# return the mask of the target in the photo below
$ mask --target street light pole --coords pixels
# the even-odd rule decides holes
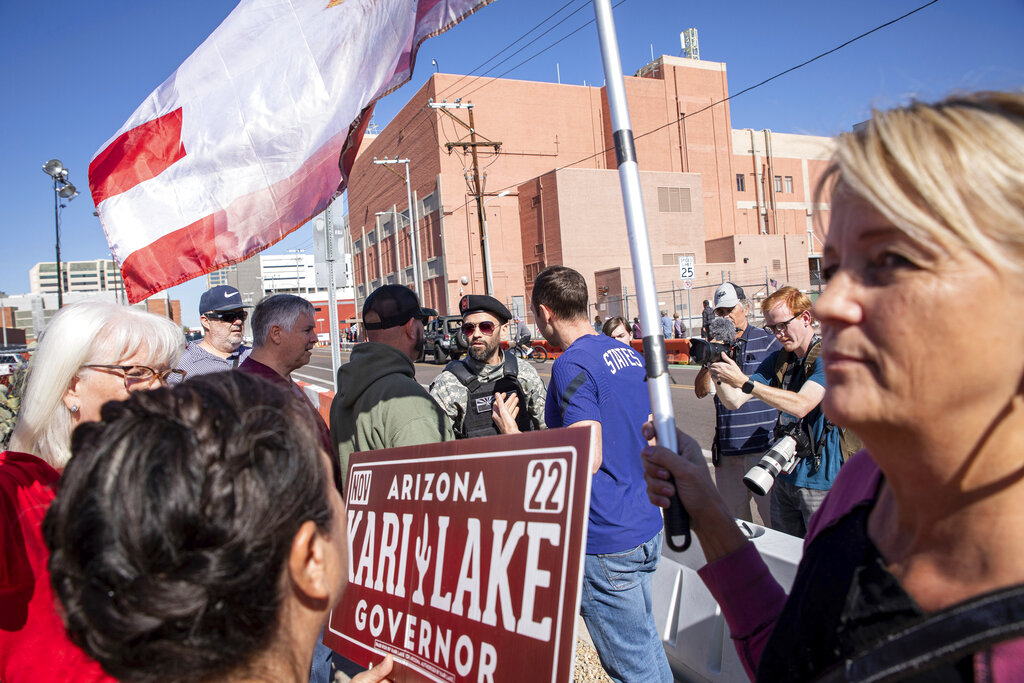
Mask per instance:
[[[6,293],[0,290],[0,326],[2,326],[3,332],[3,347],[7,348],[6,317],[6,313],[4,305],[5,301]]]
[[[413,277],[416,291],[422,305],[426,305],[425,293],[423,289],[423,284],[420,267],[420,254],[418,237],[416,233],[416,214],[412,196],[409,165],[411,160],[395,158],[396,159],[380,159],[374,158],[373,163],[378,165],[405,164],[405,178],[407,193],[407,199],[409,207],[409,213],[412,254]]]
[[[492,296],[494,292],[489,243],[489,233],[487,229],[486,204],[495,199],[509,195],[512,190],[505,190],[491,197],[483,201],[482,206],[483,241],[482,239],[484,265],[486,294]]]
[[[60,160],[51,159],[41,167],[44,172],[53,178],[54,184],[55,228],[56,243],[55,247],[58,284],[57,290],[58,298],[58,309],[62,308],[64,284],[60,253],[60,228],[59,201],[63,198],[69,201],[75,198],[78,194],[74,185],[67,180],[68,172]]]

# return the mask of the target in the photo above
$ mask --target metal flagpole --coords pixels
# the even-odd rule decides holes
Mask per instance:
[[[677,452],[677,442],[670,389],[671,378],[668,372],[665,342],[661,327],[648,235],[642,201],[638,166],[626,99],[620,59],[610,0],[593,0],[604,69],[619,174],[624,203],[632,263],[635,276],[648,384],[658,444]],[[689,518],[677,496],[673,496],[670,508],[665,511],[666,543],[675,551],[685,550],[690,544]]]
[[[332,207],[330,203],[323,213],[326,251],[325,260],[327,269],[330,340],[332,367],[332,380],[335,393],[338,391],[337,376],[340,365],[340,337],[338,329],[338,319],[335,274],[335,254],[337,245],[333,222]]]

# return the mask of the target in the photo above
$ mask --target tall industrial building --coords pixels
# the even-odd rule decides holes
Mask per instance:
[[[61,261],[61,269],[63,273],[64,292],[125,292],[119,269],[113,260],[98,259],[90,261]],[[58,290],[58,280],[56,262],[41,262],[30,268],[30,293],[35,294],[56,294]]]
[[[574,85],[434,74],[375,138],[365,140],[350,177],[348,221],[357,309],[369,291],[386,282],[412,283],[412,254],[405,183],[373,159],[409,158],[425,305],[453,313],[462,294],[484,292],[487,278],[481,227],[485,227],[494,295],[518,312],[527,312],[533,277],[546,266],[561,264],[575,268],[586,276],[597,315],[635,314],[633,276],[605,88]],[[827,165],[833,144],[829,138],[731,128],[725,63],[662,56],[625,80],[660,303],[665,308],[699,316],[700,304],[724,278],[751,287],[752,296],[784,283],[810,288],[822,246],[814,234],[815,221],[827,220],[828,198],[815,204],[813,190]],[[680,278],[679,257],[693,257],[695,273],[685,281]],[[480,202],[473,172],[478,172]]]

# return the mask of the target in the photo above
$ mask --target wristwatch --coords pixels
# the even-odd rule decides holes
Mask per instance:
[[[754,383],[749,379],[741,386],[741,391],[745,394],[751,394],[754,388]]]

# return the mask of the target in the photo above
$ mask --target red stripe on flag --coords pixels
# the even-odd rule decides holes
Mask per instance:
[[[182,108],[178,109],[131,129],[119,136],[95,157],[89,167],[88,178],[94,202],[97,207],[105,199],[123,193],[140,183],[155,177],[187,154],[181,141],[182,117]]]
[[[332,198],[344,189],[373,109],[371,104],[350,126],[349,130],[334,137],[317,150],[297,172],[265,189],[237,199],[227,211],[219,211],[172,232],[129,254],[120,265],[128,300],[133,304],[160,291],[252,256],[282,239],[325,208]],[[270,195],[283,204],[283,214],[259,226],[259,230],[241,229],[228,216],[253,217],[249,207],[260,205],[258,198]]]

